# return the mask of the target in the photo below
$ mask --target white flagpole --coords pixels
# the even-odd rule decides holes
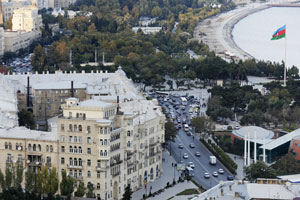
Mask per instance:
[[[287,65],[287,25],[285,28],[286,33],[285,34],[285,54],[284,69],[284,82],[283,87],[286,87],[286,79]]]

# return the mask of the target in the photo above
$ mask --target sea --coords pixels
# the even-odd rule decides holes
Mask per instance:
[[[240,20],[234,27],[232,31],[233,40],[240,48],[254,57],[259,60],[281,62],[286,60],[288,69],[294,65],[300,70],[300,7],[272,7],[252,14]],[[271,40],[273,33],[279,28],[284,25],[286,25],[286,37],[279,40]]]

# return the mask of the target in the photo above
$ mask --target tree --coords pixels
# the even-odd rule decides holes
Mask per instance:
[[[9,29],[12,30],[12,24],[13,26],[12,21],[13,16],[12,16],[6,21],[5,25],[5,29]]]
[[[6,166],[5,175],[5,188],[10,188],[12,184],[13,175],[12,171],[12,167],[7,164]]]
[[[40,45],[36,46],[33,52],[33,56],[31,58],[31,63],[33,67],[34,70],[39,72],[40,74],[43,70],[44,71],[46,64],[46,58],[45,49],[39,44]]]
[[[125,189],[125,191],[123,195],[122,200],[131,200],[132,196],[132,192],[133,193],[131,189],[130,184],[128,184]]]
[[[57,174],[56,169],[54,166],[50,171],[49,173],[49,170],[46,178],[45,191],[45,193],[49,195],[47,196],[51,198],[57,191],[58,189],[58,178]]]
[[[94,185],[92,183],[88,182],[87,189],[86,197],[89,198],[95,198],[94,187]]]
[[[274,178],[276,177],[275,170],[272,168],[267,166],[264,162],[260,161],[257,161],[257,163],[254,163],[249,166],[250,167],[245,167],[246,178],[251,181],[253,181],[257,179],[258,178]]]
[[[169,120],[168,119],[166,124],[165,122],[165,140],[166,142],[170,140],[172,140],[173,141],[176,136],[177,132],[176,128],[175,128],[173,123]]]
[[[29,192],[30,193],[34,191],[36,183],[36,174],[34,172],[32,167],[29,167],[26,172],[25,175],[25,188],[26,192]]]
[[[208,131],[208,130],[210,126],[210,122],[207,118],[203,117],[196,117],[191,120],[192,126],[196,127],[195,128],[195,131],[198,133],[200,133],[206,130]]]
[[[32,112],[28,111],[27,111],[24,109],[22,109],[19,113],[18,111],[19,125],[20,126],[24,126],[30,129],[34,129],[35,127],[35,120]]]
[[[66,173],[66,171],[63,171],[62,174],[62,180],[60,184],[61,195],[68,196],[70,197],[74,190],[74,180],[71,176],[67,176]]]
[[[300,164],[291,153],[289,153],[282,157],[278,160],[277,159],[276,163],[271,166],[272,168],[276,170],[277,174],[282,175],[286,175],[295,174],[299,173],[300,169]]]
[[[80,181],[79,186],[78,184],[77,191],[75,193],[75,197],[83,197],[85,193],[86,187],[85,189],[84,182]]]

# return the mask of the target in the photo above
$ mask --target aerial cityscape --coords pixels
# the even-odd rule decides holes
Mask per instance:
[[[300,199],[300,98],[299,61],[300,43],[298,38],[300,18],[300,0],[62,0],[0,0],[0,200],[22,199],[75,200],[93,199],[102,200],[224,200],[239,199],[243,200]]]

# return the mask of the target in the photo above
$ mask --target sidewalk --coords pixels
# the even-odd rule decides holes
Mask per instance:
[[[152,187],[151,193],[152,192],[153,193],[157,191],[166,187],[167,183],[172,184],[173,182],[174,177],[174,173],[175,171],[175,179],[177,182],[180,175],[182,173],[176,169],[174,170],[174,167],[172,167],[172,163],[176,163],[176,162],[172,156],[170,156],[169,152],[166,150],[163,151],[163,156],[164,160],[162,163],[162,174],[159,178],[152,182],[148,182],[147,184],[147,195],[150,191],[150,187]],[[177,184],[173,187],[169,188],[160,194],[148,199],[167,199],[186,189],[191,188],[198,188],[190,181],[188,185],[187,182]],[[137,200],[139,200],[143,198],[143,194],[145,194],[146,193],[146,189],[144,188],[143,188],[133,193],[132,198],[132,199]],[[168,195],[168,198],[164,198],[167,197]]]
[[[240,156],[228,153],[227,153],[237,165],[238,167],[236,171],[237,173],[235,177],[241,180],[244,178],[244,158]]]

